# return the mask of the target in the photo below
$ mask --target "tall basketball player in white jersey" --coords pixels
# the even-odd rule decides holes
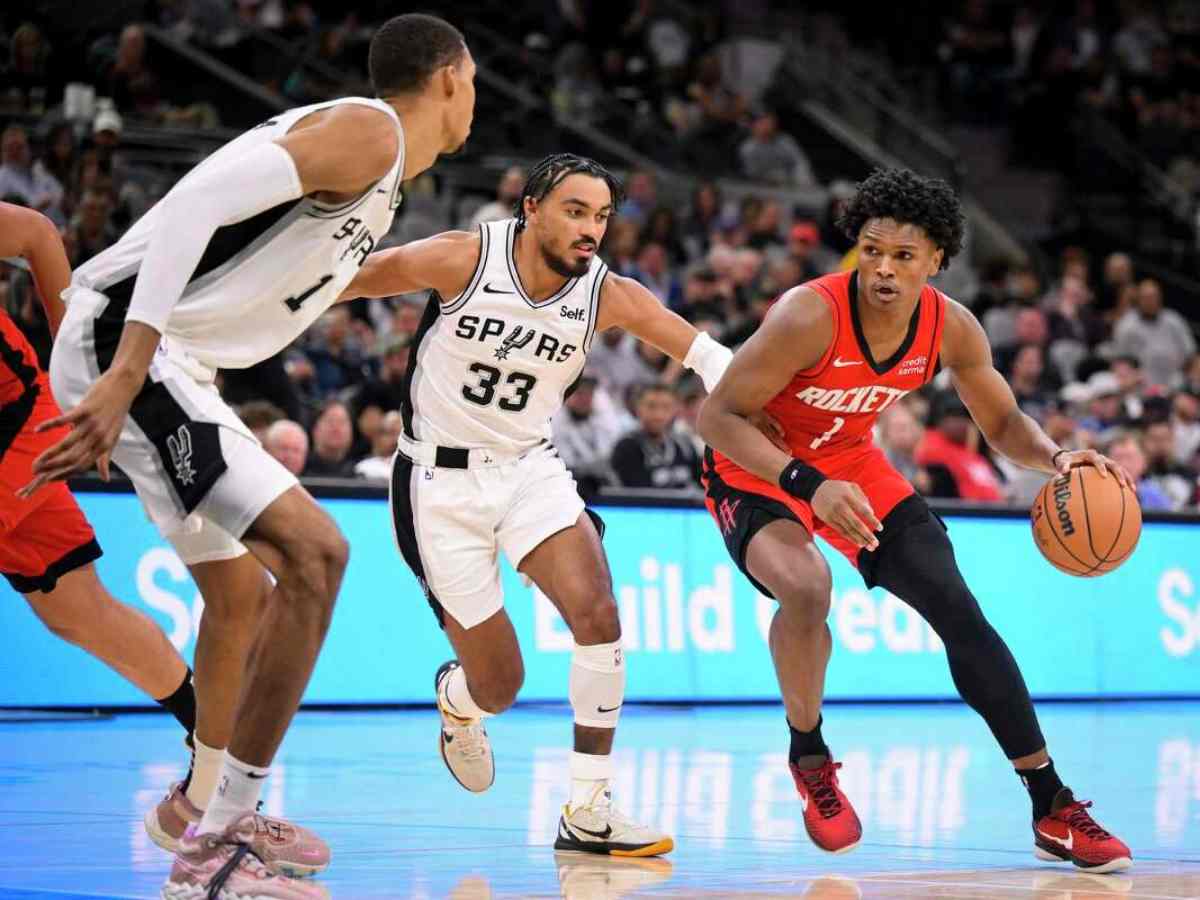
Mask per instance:
[[[291,826],[266,828],[254,810],[270,764],[302,696],[325,635],[349,550],[333,521],[253,437],[212,386],[216,369],[246,367],[279,352],[334,302],[394,220],[402,183],[466,141],[473,115],[475,65],[458,30],[434,16],[404,15],[385,23],[371,41],[369,64],[378,99],[348,98],[286,111],[230,142],[191,171],[116,244],[80,268],[66,293],[68,308],[49,367],[54,392],[64,409],[71,433],[38,459],[29,489],[98,464],[106,477],[109,455],[131,479],[148,514],[188,566],[206,601],[196,650],[195,681],[199,703],[195,771],[186,791],[174,791],[146,820],[155,841],[176,850],[176,861],[161,896],[168,898],[301,898],[326,896],[323,887],[284,876],[311,873],[328,864],[329,849],[311,833]]]
[[[610,273],[596,253],[620,194],[616,180],[594,161],[563,153],[549,157],[532,170],[514,219],[482,225],[477,232],[450,232],[371,256],[342,299],[433,289],[411,360],[404,424],[391,480],[391,503],[397,541],[457,654],[434,678],[442,718],[441,753],[452,774],[469,791],[484,792],[494,780],[494,761],[482,720],[511,706],[524,679],[521,654],[511,621],[503,609],[498,549],[557,606],[575,639],[568,690],[576,721],[570,797],[559,826],[555,848],[628,856],[652,856],[672,850],[672,838],[631,821],[613,808],[609,784],[613,773],[610,752],[626,685],[618,613],[598,532],[550,439],[550,421],[583,368],[596,332],[621,327],[697,371],[709,389],[715,386],[731,354],[667,309],[639,283]]]

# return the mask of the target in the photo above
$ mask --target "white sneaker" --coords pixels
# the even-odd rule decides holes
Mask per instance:
[[[447,711],[442,690],[442,684],[451,671],[460,667],[455,659],[441,665],[435,676],[435,689],[441,721],[439,749],[445,765],[456,780],[467,790],[478,793],[484,792],[493,784],[495,776],[494,759],[485,727],[481,719],[463,719]]]
[[[648,827],[635,823],[612,806],[611,792],[606,784],[600,782],[587,803],[574,809],[568,803],[564,808],[554,846],[555,850],[570,850],[627,857],[647,857],[668,853],[675,847],[671,838]]]

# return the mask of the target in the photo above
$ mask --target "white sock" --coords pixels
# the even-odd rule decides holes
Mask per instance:
[[[207,808],[213,792],[224,756],[224,749],[211,748],[194,736],[194,751],[192,775],[186,794],[188,800],[197,808],[203,811]]]
[[[569,769],[571,777],[571,790],[569,804],[570,808],[575,809],[590,803],[598,785],[608,783],[613,777],[612,759],[610,755],[596,755],[572,752],[569,761]]]
[[[453,669],[442,681],[439,689],[439,693],[446,711],[459,718],[470,720],[475,720],[494,716],[494,714],[479,707],[470,694],[464,670],[461,666]]]
[[[269,772],[269,768],[255,766],[238,760],[225,751],[216,788],[197,830],[200,833],[220,833],[244,813],[253,812],[256,808],[265,779]]]

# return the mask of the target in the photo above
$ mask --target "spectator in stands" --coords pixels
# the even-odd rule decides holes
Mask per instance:
[[[789,186],[811,187],[817,183],[809,159],[792,136],[780,131],[777,117],[773,111],[763,110],[756,115],[752,121],[750,135],[740,146],[739,155],[742,171],[748,178]]]
[[[706,255],[710,248],[712,232],[717,228],[722,210],[722,201],[718,186],[712,182],[701,182],[693,193],[688,215],[683,227],[683,238],[688,250],[689,257],[694,258]]]
[[[620,329],[609,329],[599,334],[588,355],[589,368],[597,373],[602,384],[619,404],[631,384],[655,380],[654,373],[647,374],[637,351],[637,341]]]
[[[634,277],[659,299],[664,305],[674,308],[682,302],[682,288],[669,263],[666,249],[660,244],[651,242],[644,245],[637,259],[637,269]]]
[[[1200,354],[1196,354],[1189,358],[1185,366],[1183,374],[1183,390],[1200,399]]]
[[[1127,253],[1115,252],[1108,255],[1104,261],[1098,306],[1105,311],[1111,310],[1117,306],[1122,293],[1126,287],[1135,284],[1134,271],[1132,260]]]
[[[776,200],[767,198],[762,203],[753,219],[747,221],[746,226],[747,237],[745,242],[749,248],[772,255],[784,252],[785,249],[781,233],[782,223],[782,208]]]
[[[614,220],[605,237],[602,248],[611,271],[627,277],[636,277],[637,269],[637,258],[640,248],[640,228],[635,222],[619,217]]]
[[[1200,449],[1200,400],[1195,395],[1180,391],[1172,399],[1171,422],[1174,434],[1175,462],[1189,466]]]
[[[1115,430],[1128,424],[1130,420],[1124,410],[1120,383],[1111,371],[1098,371],[1091,376],[1086,383],[1088,408],[1087,414],[1080,419],[1079,426],[1081,430],[1091,435],[1094,443],[1102,444],[1110,439]]]
[[[411,351],[411,338],[404,335],[391,335],[385,343],[378,376],[366,381],[359,392],[359,408],[374,406],[385,412],[400,409]]]
[[[586,497],[594,495],[601,486],[612,480],[610,462],[613,449],[621,435],[628,429],[627,418],[600,384],[596,375],[589,370],[580,379],[576,387],[552,421],[552,434],[553,442],[565,464],[579,484],[581,493]]]
[[[635,170],[630,174],[626,188],[626,196],[619,210],[620,217],[634,223],[640,228],[646,224],[651,213],[657,206],[657,185],[653,174],[644,170]]]
[[[57,102],[58,85],[54,83],[50,64],[51,48],[39,29],[34,24],[27,22],[20,25],[13,34],[10,45],[8,64],[0,74],[0,106],[39,116]]]
[[[1172,506],[1171,499],[1152,481],[1145,478],[1146,460],[1136,434],[1126,431],[1117,431],[1102,447],[1102,452],[1123,467],[1129,474],[1135,484],[1139,504],[1143,510],[1170,510]]]
[[[1145,428],[1142,438],[1142,448],[1145,459],[1145,478],[1156,485],[1170,501],[1172,509],[1181,509],[1192,501],[1196,486],[1196,474],[1178,462],[1175,457],[1175,435],[1170,420],[1150,422]]]
[[[659,206],[652,210],[640,234],[639,240],[644,244],[653,242],[662,246],[666,251],[670,265],[677,266],[686,262],[689,257],[680,235],[680,230],[673,210],[666,206]]]
[[[1055,394],[1059,386],[1056,379],[1047,377],[1042,346],[1035,344],[1026,344],[1019,347],[1013,359],[1012,369],[1008,376],[1008,380],[1021,410],[1038,421],[1043,421],[1055,401]]]
[[[25,128],[19,125],[9,125],[0,135],[0,197],[12,202],[17,201],[44,214],[61,227],[65,221],[62,208],[64,187],[41,163],[34,165]]]
[[[827,250],[820,245],[819,229],[814,222],[807,220],[799,220],[794,223],[789,231],[787,247],[788,255],[798,268],[798,283],[803,283],[821,276],[835,270],[837,263],[836,255]]]
[[[1049,339],[1049,329],[1046,315],[1039,309],[1031,307],[1021,307],[1016,312],[1014,319],[1014,339],[1011,343],[1001,344],[993,344],[993,355],[996,368],[1002,372],[1010,372],[1016,355],[1022,346],[1032,344],[1045,349]]]
[[[80,200],[75,214],[70,225],[70,229],[76,246],[79,261],[87,260],[115,243],[119,236],[111,220],[112,202],[111,195],[98,188],[92,188],[85,191]]]
[[[1126,7],[1127,13],[1123,18],[1122,26],[1113,39],[1113,49],[1125,73],[1136,78],[1150,74],[1153,49],[1168,44],[1168,37],[1155,12],[1148,4],[1137,4]]]
[[[939,56],[948,61],[948,88],[953,112],[960,118],[972,121],[983,121],[998,108],[1000,84],[1011,61],[1009,37],[997,17],[998,12],[985,0],[968,0],[960,7],[960,12],[946,20],[946,38],[938,50]]]
[[[702,383],[697,379],[691,377],[679,391],[681,403],[680,412],[674,424],[674,431],[676,435],[689,441],[702,459],[706,445],[699,433],[697,426],[700,409],[707,396]],[[698,325],[698,330],[707,332],[716,339],[712,332]]]
[[[286,418],[284,412],[269,401],[259,400],[244,403],[237,407],[237,412],[240,419],[261,443],[266,445],[268,433],[271,426]]]
[[[916,462],[927,471],[930,479],[930,496],[955,498],[988,503],[1003,501],[1004,494],[997,474],[987,459],[978,451],[979,433],[963,403],[953,391],[944,391],[936,396],[931,405],[927,429],[915,454]]]
[[[514,166],[507,169],[502,175],[498,185],[496,199],[478,208],[471,216],[466,226],[467,230],[473,230],[483,223],[502,220],[511,217],[526,180],[526,173],[520,166]]]
[[[390,479],[393,457],[397,448],[397,442],[403,428],[402,415],[397,411],[391,411],[382,416],[379,427],[372,440],[370,455],[354,465],[354,472],[357,477],[374,482],[387,483]]]
[[[347,405],[339,400],[332,400],[325,403],[313,424],[311,452],[304,470],[304,475],[323,477],[354,477],[354,461],[350,454],[354,438],[351,416]]]
[[[351,327],[350,313],[345,305],[335,305],[323,315],[318,328],[311,338],[305,352],[315,369],[319,393],[323,395],[354,385],[362,381],[366,363],[364,351],[360,341]]]
[[[1161,285],[1154,279],[1144,279],[1138,284],[1137,308],[1129,311],[1118,321],[1114,330],[1114,343],[1119,353],[1132,355],[1138,357],[1149,384],[1171,386],[1178,382],[1183,365],[1196,351],[1196,344],[1189,325],[1176,311],[1163,308]]]
[[[1144,412],[1143,396],[1146,388],[1145,378],[1140,366],[1140,362],[1136,356],[1121,355],[1113,358],[1110,363],[1109,370],[1115,378],[1121,401],[1121,410],[1126,421],[1133,422],[1141,420]]]
[[[264,445],[269,453],[294,475],[300,476],[306,469],[309,446],[308,435],[300,424],[291,420],[281,419],[268,428]]]
[[[67,220],[73,211],[73,204],[77,197],[73,196],[74,176],[78,158],[78,149],[72,125],[67,122],[60,122],[50,128],[46,137],[43,151],[35,167],[39,167],[56,180],[63,188],[62,213]]]
[[[674,433],[672,428],[679,406],[675,389],[662,383],[644,386],[638,395],[637,408],[638,428],[617,442],[612,454],[612,468],[619,485],[632,488],[656,488],[695,489],[699,486],[700,458],[690,440]]]
[[[924,429],[907,403],[895,403],[881,414],[878,421],[880,444],[889,462],[911,483],[924,493],[929,487],[928,476],[917,463],[915,455],[924,435]]]
[[[94,44],[91,52],[96,72],[98,95],[111,98],[118,110],[149,120],[158,121],[162,112],[159,86],[160,78],[147,66],[145,29],[139,24],[128,24],[115,40],[108,35]]]
[[[694,79],[688,88],[688,96],[699,107],[700,119],[697,136],[705,134],[713,135],[723,133],[727,136],[730,128],[742,124],[746,111],[746,99],[727,86],[724,81],[720,58],[713,52],[705,55],[698,60]]]

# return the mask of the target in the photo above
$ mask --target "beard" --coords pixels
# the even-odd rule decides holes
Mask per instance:
[[[580,277],[586,274],[590,267],[590,258],[582,260],[576,263],[572,263],[565,259],[554,254],[549,248],[542,246],[541,251],[542,257],[548,268],[556,274],[566,278]]]

